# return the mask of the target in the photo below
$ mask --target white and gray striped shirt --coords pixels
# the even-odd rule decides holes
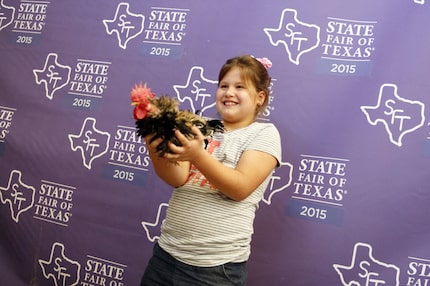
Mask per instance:
[[[159,245],[178,260],[191,265],[203,267],[215,266],[230,262],[243,262],[249,258],[251,237],[253,233],[253,222],[257,208],[269,181],[270,174],[265,180],[250,196],[240,202],[232,200],[213,187],[197,169],[192,167],[187,183],[175,189],[170,200],[166,218],[161,228],[162,232],[159,241]],[[235,168],[243,152],[247,150],[257,150],[273,155],[278,161],[278,166],[281,161],[281,142],[279,133],[276,127],[271,123],[255,122],[247,127],[223,133],[216,133],[208,146],[208,150],[217,160],[230,167]]]

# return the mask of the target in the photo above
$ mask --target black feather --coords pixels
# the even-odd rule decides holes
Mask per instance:
[[[163,138],[161,142],[157,147],[157,151],[161,157],[166,153],[171,153],[167,142],[173,142],[176,146],[181,146],[181,144],[174,134],[174,130],[178,130],[189,139],[193,139],[195,135],[191,130],[191,126],[196,126],[206,138],[210,136],[215,132],[224,132],[224,126],[220,120],[207,120],[198,115],[188,111],[181,111],[177,108],[179,103],[174,99],[167,96],[161,96],[163,97],[153,99],[152,102],[158,108],[159,112],[157,113],[142,119],[136,120],[136,124],[137,134],[142,137],[146,137],[147,135],[154,134],[150,141],[150,143],[159,138]]]

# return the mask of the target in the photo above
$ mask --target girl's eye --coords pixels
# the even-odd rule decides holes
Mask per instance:
[[[227,88],[227,85],[223,84],[222,84],[218,87],[221,88]]]

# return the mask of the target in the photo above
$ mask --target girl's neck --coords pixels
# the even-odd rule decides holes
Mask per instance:
[[[227,131],[233,131],[239,129],[244,128],[254,123],[256,121],[254,120],[250,122],[232,123],[224,122],[223,120],[224,127],[226,130]]]

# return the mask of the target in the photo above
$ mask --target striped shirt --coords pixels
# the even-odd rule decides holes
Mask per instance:
[[[161,228],[161,235],[158,242],[161,247],[181,262],[200,267],[210,267],[232,262],[242,262],[248,260],[250,253],[250,244],[253,231],[253,224],[256,210],[270,179],[270,174],[252,194],[242,201],[235,201],[225,196],[206,180],[206,178],[192,165],[188,181],[182,186],[175,189],[170,200],[166,218]],[[280,165],[281,159],[281,145],[279,132],[272,123],[255,122],[247,127],[223,133],[216,133],[208,146],[208,151],[218,160],[231,168],[235,168],[243,152],[247,150],[255,150],[265,152],[274,156]]]

